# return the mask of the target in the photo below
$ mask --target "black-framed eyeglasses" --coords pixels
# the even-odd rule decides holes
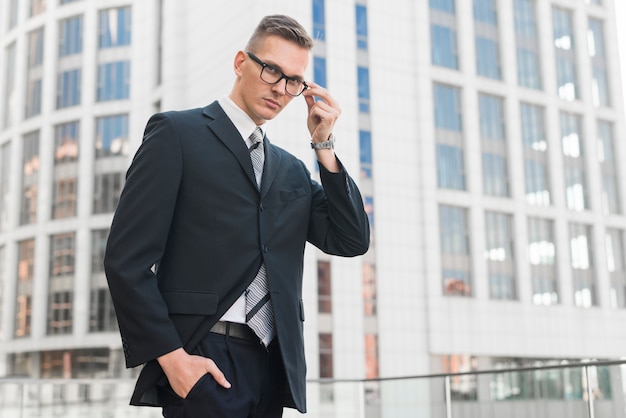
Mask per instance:
[[[303,80],[285,75],[284,73],[277,68],[264,62],[252,53],[250,52],[246,52],[249,57],[261,66],[260,79],[266,83],[272,85],[279,83],[282,79],[286,80],[285,87],[285,91],[289,96],[296,97],[298,96],[309,87]]]

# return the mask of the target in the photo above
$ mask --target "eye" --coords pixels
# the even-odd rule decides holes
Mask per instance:
[[[300,88],[301,84],[302,86],[302,81],[299,81],[301,80],[290,78],[292,79],[288,79],[288,84],[291,86],[295,87]]]
[[[283,73],[276,68],[270,65],[266,65],[265,68],[265,70],[267,73],[277,77],[281,75]]]

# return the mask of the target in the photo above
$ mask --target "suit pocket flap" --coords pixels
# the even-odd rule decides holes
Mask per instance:
[[[213,292],[189,291],[163,291],[162,295],[168,307],[169,314],[211,315],[216,312],[219,298],[217,294]]]
[[[280,191],[280,199],[284,201],[294,200],[306,195],[306,192],[304,188],[297,188],[297,189],[290,191]]]

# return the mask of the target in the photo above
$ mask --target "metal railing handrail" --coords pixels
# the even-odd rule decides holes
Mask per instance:
[[[371,378],[329,378],[307,379],[307,383],[318,383],[322,384],[343,383],[360,383],[373,382],[394,381],[419,379],[442,378],[459,376],[497,374],[516,372],[522,372],[537,371],[555,369],[580,368],[604,366],[626,365],[626,359],[618,360],[594,360],[561,364],[534,366],[529,366],[495,369],[490,369],[450,373],[440,373],[417,375]]]

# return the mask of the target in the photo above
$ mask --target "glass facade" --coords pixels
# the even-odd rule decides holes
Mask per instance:
[[[15,86],[16,68],[16,43],[14,42],[7,47],[6,46],[5,55],[6,59],[5,64],[5,79],[4,90],[5,94],[3,99],[4,101],[4,116],[3,120],[5,129],[15,124],[17,115],[16,110],[16,90]]]
[[[569,223],[570,256],[574,295],[574,303],[576,307],[587,308],[597,305],[596,286],[596,282],[594,269],[593,252],[594,245],[592,239],[592,227],[588,225],[577,223]]]
[[[512,300],[517,298],[517,294],[515,274],[515,260],[513,251],[514,243],[512,229],[512,216],[508,214],[488,211],[485,215],[485,238],[486,246],[484,256],[488,267],[489,283],[489,291],[491,299]]]
[[[132,16],[131,7],[123,7],[119,8],[113,8],[99,11],[99,22],[98,47],[102,49],[116,47],[131,45],[132,26],[131,28]]]
[[[509,197],[509,174],[507,152],[507,145],[504,122],[503,106],[503,102],[502,98],[490,95],[480,94],[479,99],[480,121],[480,131],[482,152],[483,184],[483,190],[485,194],[494,196],[505,197]]]
[[[572,12],[568,10],[557,7],[553,7],[552,15],[553,31],[553,41],[556,64],[556,70],[557,84],[556,88],[558,96],[564,100],[571,101],[579,98],[578,79],[576,60],[575,38],[572,27]]]
[[[547,206],[551,204],[550,180],[550,171],[548,165],[548,143],[545,130],[544,109],[539,106],[527,103],[520,103],[521,134],[524,157],[524,168],[525,192],[526,202],[532,205],[543,206]]]
[[[517,68],[518,85],[535,89],[542,89],[542,82],[540,70],[539,45],[537,30],[536,13],[536,0],[514,0],[514,11],[516,42]]]
[[[626,308],[626,261],[625,257],[626,253],[626,249],[624,241],[624,235],[625,233],[623,229],[607,228],[605,236],[607,259],[607,267],[610,278],[610,306],[614,309],[622,309]]]
[[[554,235],[554,222],[550,220],[546,219],[530,217],[528,220],[528,259],[530,266],[530,270],[532,286],[532,300],[535,305],[553,305],[559,303],[559,293],[556,263],[556,247]]]
[[[120,61],[118,62],[111,62],[99,65],[98,70],[97,95],[97,101],[103,101],[128,99],[130,94],[130,61]]]
[[[501,79],[500,39],[496,1],[494,0],[474,0],[474,19],[476,59],[476,70],[478,75],[494,79]]]
[[[604,25],[602,21],[597,19],[589,19],[589,25],[587,37],[589,54],[592,66],[592,78],[591,82],[592,100],[593,104],[597,107],[607,107],[611,105],[610,89],[608,73],[608,66],[606,50],[605,46]]]
[[[442,270],[442,278],[443,294],[457,296],[472,296],[471,263],[470,252],[469,227],[466,209],[459,207],[439,205],[440,251]]]
[[[25,118],[31,117],[41,113],[42,95],[43,60],[44,40],[44,28],[31,31],[28,36],[28,47],[27,84],[26,101]]]
[[[6,232],[8,229],[8,220],[10,196],[9,191],[9,182],[12,165],[11,162],[11,143],[7,142],[0,146],[0,233]]]
[[[459,69],[458,45],[457,44],[456,13],[454,0],[444,1],[440,1],[430,0],[431,42],[431,60],[432,64],[453,69]]]
[[[79,136],[79,122],[74,121],[55,126],[55,137],[53,178],[52,197],[52,219],[58,219],[76,216],[76,211],[78,180]]]
[[[567,208],[574,211],[580,211],[589,209],[587,185],[587,173],[585,157],[584,142],[581,129],[581,119],[579,115],[566,112],[561,112],[560,117],[561,139],[563,154],[566,203]]]
[[[102,260],[103,260],[108,236],[108,229],[100,229],[91,231],[91,280],[90,299],[89,322],[89,332],[100,332],[117,331],[117,326],[116,317],[104,271]]]
[[[601,197],[602,209],[605,214],[617,214],[621,213],[621,197],[619,191],[620,183],[618,173],[618,169],[615,157],[616,153],[613,136],[614,128],[612,123],[605,121],[597,121],[597,154],[600,167],[602,183],[602,193]]]
[[[69,232],[51,236],[50,241],[50,261],[48,297],[47,335],[68,334],[72,332],[73,319],[72,315],[73,307],[75,260],[76,247],[75,245],[75,233]]]
[[[466,190],[466,179],[464,153],[464,145],[462,127],[461,93],[459,88],[451,86],[435,83],[433,87],[434,101],[434,112],[436,141],[437,175],[437,183],[440,188]]]
[[[34,292],[33,285],[35,257],[35,239],[29,239],[18,242],[17,288],[16,289],[15,320],[14,336],[18,338],[30,336],[31,332],[32,306],[33,292]]]
[[[22,174],[20,224],[22,225],[35,223],[37,219],[37,205],[39,190],[40,157],[39,153],[40,141],[39,130],[25,135],[24,134],[22,150],[23,154],[22,163]]]

